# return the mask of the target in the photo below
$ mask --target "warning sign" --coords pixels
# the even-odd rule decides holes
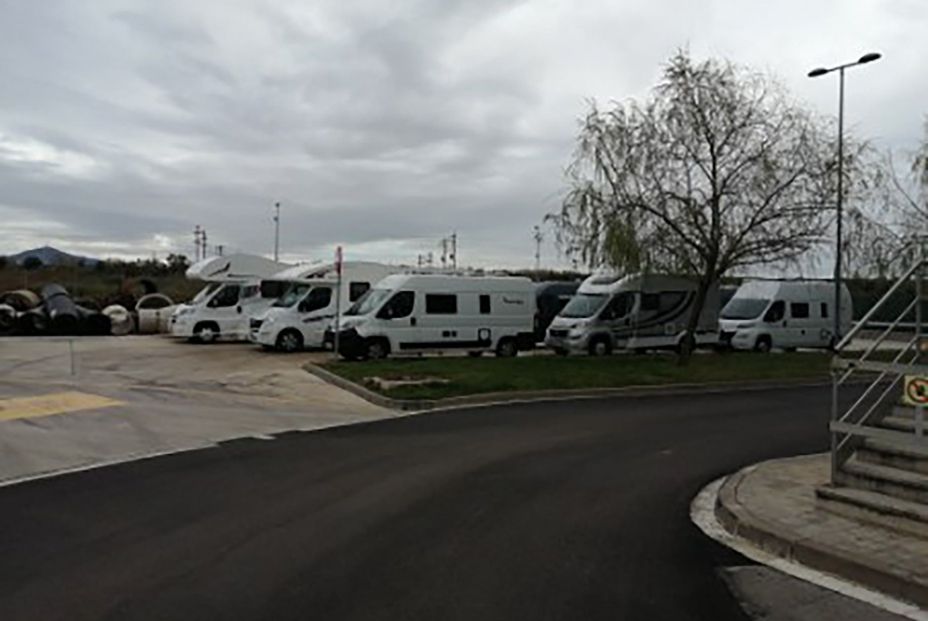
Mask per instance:
[[[924,376],[906,376],[905,380],[903,400],[906,404],[915,406],[928,407],[928,377]]]

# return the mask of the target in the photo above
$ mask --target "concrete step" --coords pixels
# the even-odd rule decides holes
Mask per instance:
[[[827,485],[816,488],[816,496],[820,507],[826,511],[872,524],[928,539],[928,505],[897,498],[876,492],[845,487]]]
[[[862,462],[886,466],[917,473],[928,475],[928,437],[924,447],[910,446],[901,446],[884,441],[868,438],[863,443],[857,450],[855,455]]]
[[[912,406],[902,405],[895,405],[892,409],[891,415],[903,418],[914,419],[916,412],[916,408]],[[928,411],[926,411],[925,416],[926,421],[928,421]]]
[[[928,475],[917,473],[877,464],[862,462],[853,457],[835,473],[835,483],[856,489],[881,493],[900,499],[922,503],[928,505]]]
[[[886,416],[879,424],[879,426],[889,429],[911,432],[914,432],[915,424],[914,418],[899,416]]]

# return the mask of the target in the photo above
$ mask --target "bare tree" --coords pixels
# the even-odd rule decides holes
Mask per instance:
[[[825,202],[833,203],[835,158],[828,127],[794,104],[776,82],[723,61],[695,62],[682,50],[666,64],[662,80],[646,103],[615,104],[605,112],[593,105],[581,125],[575,157],[568,169],[570,188],[559,213],[552,216],[566,249],[591,265],[606,262],[623,269],[654,269],[689,274],[699,282],[681,358],[685,362],[693,345],[693,336],[709,289],[718,279],[735,268],[795,260],[819,242],[833,216]],[[617,253],[614,230],[622,232]]]

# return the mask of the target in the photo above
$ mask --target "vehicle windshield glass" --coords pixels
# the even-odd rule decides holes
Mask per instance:
[[[608,300],[608,296],[604,294],[594,294],[580,293],[572,297],[560,314],[561,317],[574,318],[585,318],[590,317],[596,313]]]
[[[381,303],[391,295],[392,290],[386,289],[370,289],[352,306],[345,313],[345,315],[352,316],[358,316],[367,314],[379,307]]]
[[[197,293],[195,297],[190,301],[192,305],[198,304],[204,302],[222,283],[215,282],[207,285],[201,290]]]
[[[734,297],[725,307],[719,316],[723,319],[743,320],[750,319],[757,319],[769,304],[769,300],[746,298],[740,298]]]
[[[302,299],[302,298],[310,289],[312,285],[306,284],[292,284],[287,290],[273,305],[273,307],[284,308],[289,308],[293,306]]]

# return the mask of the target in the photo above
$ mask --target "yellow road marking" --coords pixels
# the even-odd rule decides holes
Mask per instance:
[[[0,421],[27,418],[40,417],[83,410],[111,407],[126,404],[123,402],[96,395],[74,391],[69,391],[38,396],[4,399],[0,399]]]

